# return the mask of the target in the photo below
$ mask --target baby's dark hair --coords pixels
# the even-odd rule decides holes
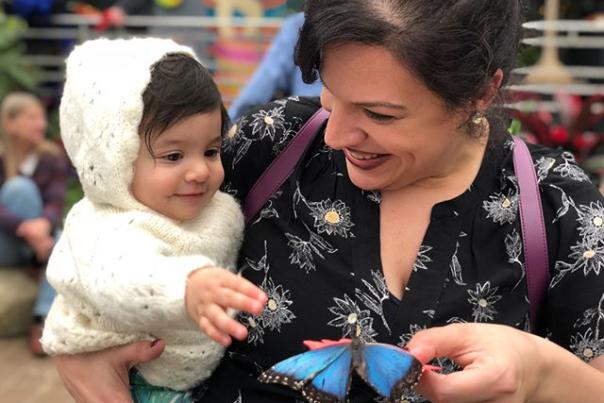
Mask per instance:
[[[217,87],[209,71],[189,55],[182,53],[168,53],[151,67],[151,79],[143,94],[143,113],[139,128],[139,132],[149,151],[152,155],[151,143],[160,134],[184,119],[197,114],[220,110],[222,123],[221,133],[224,137],[229,125],[229,119]]]

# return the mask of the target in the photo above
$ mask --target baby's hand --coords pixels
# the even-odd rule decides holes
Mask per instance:
[[[194,270],[189,276],[186,288],[185,300],[187,312],[193,321],[197,323],[203,332],[220,344],[227,346],[231,343],[231,336],[243,341],[247,336],[247,328],[228,315],[227,310],[231,308],[255,315],[261,314],[267,299],[266,294],[259,288],[247,280],[225,269],[212,267]]]

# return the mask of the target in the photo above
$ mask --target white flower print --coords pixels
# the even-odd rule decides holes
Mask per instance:
[[[584,276],[588,275],[592,272],[598,276],[604,265],[604,246],[598,242],[591,238],[584,238],[575,245],[571,247],[570,259],[576,259],[573,263],[569,263],[562,261],[556,261],[555,268],[556,274],[552,279],[550,283],[550,288],[554,288],[568,273],[573,273],[579,270],[583,271]]]
[[[508,258],[508,262],[511,264],[518,264],[521,271],[521,275],[516,285],[511,289],[515,289],[521,283],[524,278],[526,274],[524,265],[520,258],[522,251],[523,245],[519,234],[516,229],[513,229],[511,233],[506,235],[504,242],[505,242],[506,251]]]
[[[417,324],[411,324],[409,327],[409,333],[400,334],[399,338],[400,342],[396,344],[403,349],[406,345],[412,338],[416,333],[427,328],[426,326],[421,326]]]
[[[396,399],[396,403],[418,403],[427,401],[423,397],[413,390],[405,387],[401,396]],[[377,403],[390,403],[393,401],[382,397],[377,397],[372,400]]]
[[[582,237],[594,237],[601,241],[604,241],[604,208],[599,200],[597,203],[592,202],[589,206],[579,205],[579,231]]]
[[[447,324],[460,323],[467,323],[467,321],[459,317],[452,317],[446,321]]]
[[[511,138],[510,140],[506,140],[504,144],[504,148],[508,149],[509,150],[513,150],[513,149],[515,146],[515,144],[513,140]]]
[[[467,290],[469,295],[468,302],[474,306],[472,314],[476,322],[483,322],[489,320],[493,320],[495,316],[497,312],[493,305],[503,297],[501,295],[497,295],[498,287],[493,287],[492,290],[490,280],[482,284],[478,283],[477,282],[475,290]]]
[[[604,338],[600,338],[600,331],[604,317],[604,293],[600,298],[597,308],[587,309],[579,319],[575,323],[573,327],[578,328],[589,326],[583,333],[579,332],[571,337],[571,343],[570,348],[577,356],[586,362],[588,362],[604,353]]]
[[[247,328],[248,332],[247,342],[251,344],[257,345],[258,343],[263,344],[265,331],[260,321],[260,316],[255,316],[248,314],[244,312],[240,312],[238,316],[238,321],[243,324]]]
[[[490,218],[495,222],[501,225],[505,223],[513,223],[516,219],[518,208],[518,193],[511,190],[508,190],[507,194],[499,193],[489,196],[489,201],[483,201],[483,208],[488,213],[486,218]]]
[[[261,286],[267,294],[268,298],[263,313],[260,315],[259,320],[264,328],[268,328],[273,331],[276,330],[280,332],[282,325],[290,323],[296,318],[295,314],[289,309],[293,302],[289,299],[290,291],[283,288],[282,285],[275,285],[272,279],[268,278]]]
[[[381,272],[372,270],[371,273],[373,284],[369,283],[368,281],[363,279],[362,282],[368,290],[370,292],[367,293],[359,289],[355,289],[355,293],[358,299],[364,303],[366,307],[367,307],[378,315],[382,320],[384,326],[390,335],[392,333],[386,319],[383,310],[383,302],[390,298],[390,293],[387,287],[384,277]]]
[[[275,209],[274,205],[274,201],[282,195],[283,191],[279,190],[272,195],[267,202],[265,207],[262,209],[258,215],[258,218],[251,225],[255,224],[263,219],[272,218],[279,218],[279,212]]]
[[[232,183],[228,182],[229,183],[223,183],[222,188],[221,186],[221,191],[230,195],[237,199],[238,199],[238,194],[237,190],[232,187],[233,186]]]
[[[376,191],[363,191],[364,194],[366,194],[367,199],[377,204],[380,204],[381,202],[382,197],[380,192]]]
[[[283,134],[280,137],[278,141],[274,142],[272,149],[273,154],[276,155],[278,154],[290,144],[292,138],[297,134],[299,129],[301,125],[300,118],[293,118],[292,122],[284,122]]]
[[[333,155],[333,149],[326,145],[322,145],[318,150],[308,158],[305,166],[310,166],[315,158],[317,158],[321,156],[322,155],[326,155],[327,159],[331,160],[331,159]],[[332,173],[339,176],[342,176],[336,172]]]
[[[247,266],[256,271],[260,271],[265,273],[265,282],[270,266],[268,263],[268,256],[267,241],[264,241],[264,253],[262,257],[257,261],[255,261],[249,258],[245,258],[245,265],[243,269]]]
[[[242,117],[236,124],[232,126],[223,140],[222,144],[222,148],[225,153],[231,153],[231,150],[236,150],[232,163],[233,168],[246,154],[253,142],[252,140],[246,137],[244,130],[247,125],[247,117]]]
[[[422,245],[419,251],[412,269],[413,269],[414,273],[421,269],[422,270],[427,270],[428,268],[426,264],[432,262],[432,259],[426,254],[429,252],[434,248],[430,246],[426,246]]]
[[[569,212],[571,207],[572,207],[576,210],[578,215],[580,215],[580,211],[577,208],[574,201],[568,196],[564,190],[557,186],[552,184],[548,184],[549,187],[556,190],[560,192],[561,196],[560,203],[561,201],[561,205],[556,212],[556,215],[553,221],[554,223],[564,216]]]
[[[335,234],[344,238],[354,237],[354,234],[349,230],[355,225],[351,221],[351,214],[350,209],[342,200],[335,200],[333,203],[329,198],[320,202],[311,202],[307,204],[310,209],[310,213],[314,220],[314,226],[319,234],[326,233],[329,235]]]
[[[576,355],[584,361],[588,362],[604,353],[604,339],[599,339],[590,327],[583,334],[579,333],[571,337],[571,341],[570,348],[573,352]]]
[[[455,251],[453,255],[451,260],[450,267],[451,273],[455,283],[461,286],[465,285],[465,282],[463,282],[462,272],[462,268],[457,255],[459,246],[459,240],[456,245]]]
[[[565,162],[561,164],[554,168],[554,172],[558,173],[564,178],[569,178],[576,181],[581,182],[585,182],[590,180],[586,173],[580,168],[576,164],[573,155],[569,152],[565,152],[561,155]]]
[[[264,278],[260,286],[266,293],[268,297],[264,311],[259,315],[252,315],[242,312],[239,313],[239,319],[248,329],[248,342],[253,344],[264,343],[264,336],[266,329],[274,331],[280,332],[282,325],[291,323],[296,317],[289,307],[294,303],[290,298],[290,291],[286,289],[281,285],[274,282],[268,275],[269,269],[267,243],[265,240],[264,245],[264,255],[257,261],[247,258],[243,270],[248,267],[257,272],[264,272]]]
[[[538,182],[540,182],[547,177],[551,169],[555,164],[555,159],[550,157],[542,157],[537,160],[535,167],[537,172]]]
[[[321,251],[332,254],[338,251],[327,242],[323,238],[309,230],[310,237],[308,241],[306,241],[295,235],[288,233],[285,234],[288,240],[287,246],[291,248],[292,252],[289,257],[290,263],[298,265],[300,268],[305,270],[307,274],[317,269],[314,262],[314,253],[323,260],[325,258]]]
[[[335,315],[335,318],[328,322],[328,325],[341,328],[343,337],[351,337],[353,333],[358,338],[364,342],[374,342],[374,338],[378,334],[373,328],[373,320],[368,309],[362,310],[359,307],[346,293],[343,299],[335,297],[333,299],[336,305],[328,308],[331,313]]]
[[[284,120],[284,105],[268,110],[261,110],[253,114],[251,117],[252,134],[262,140],[268,136],[274,142],[276,131],[285,129]]]

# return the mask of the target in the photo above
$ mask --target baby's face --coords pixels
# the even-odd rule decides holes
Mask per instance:
[[[184,119],[155,138],[152,143],[153,156],[148,150],[145,143],[141,140],[138,156],[134,163],[134,175],[131,188],[134,197],[140,202],[153,210],[174,220],[185,221],[197,217],[219,188],[224,178],[224,172],[220,158],[221,138],[221,115],[220,110],[194,115]]]

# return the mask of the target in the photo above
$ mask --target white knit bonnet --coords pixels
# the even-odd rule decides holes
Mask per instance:
[[[76,169],[86,197],[96,203],[113,205],[120,208],[143,210],[147,209],[132,197],[129,189],[133,176],[133,163],[137,155],[140,142],[138,130],[143,111],[142,95],[150,81],[150,67],[168,53],[186,53],[197,59],[191,48],[179,45],[172,40],[152,38],[112,39],[91,40],[75,47],[67,59],[66,81],[60,107],[60,121],[61,135],[66,150]]]

